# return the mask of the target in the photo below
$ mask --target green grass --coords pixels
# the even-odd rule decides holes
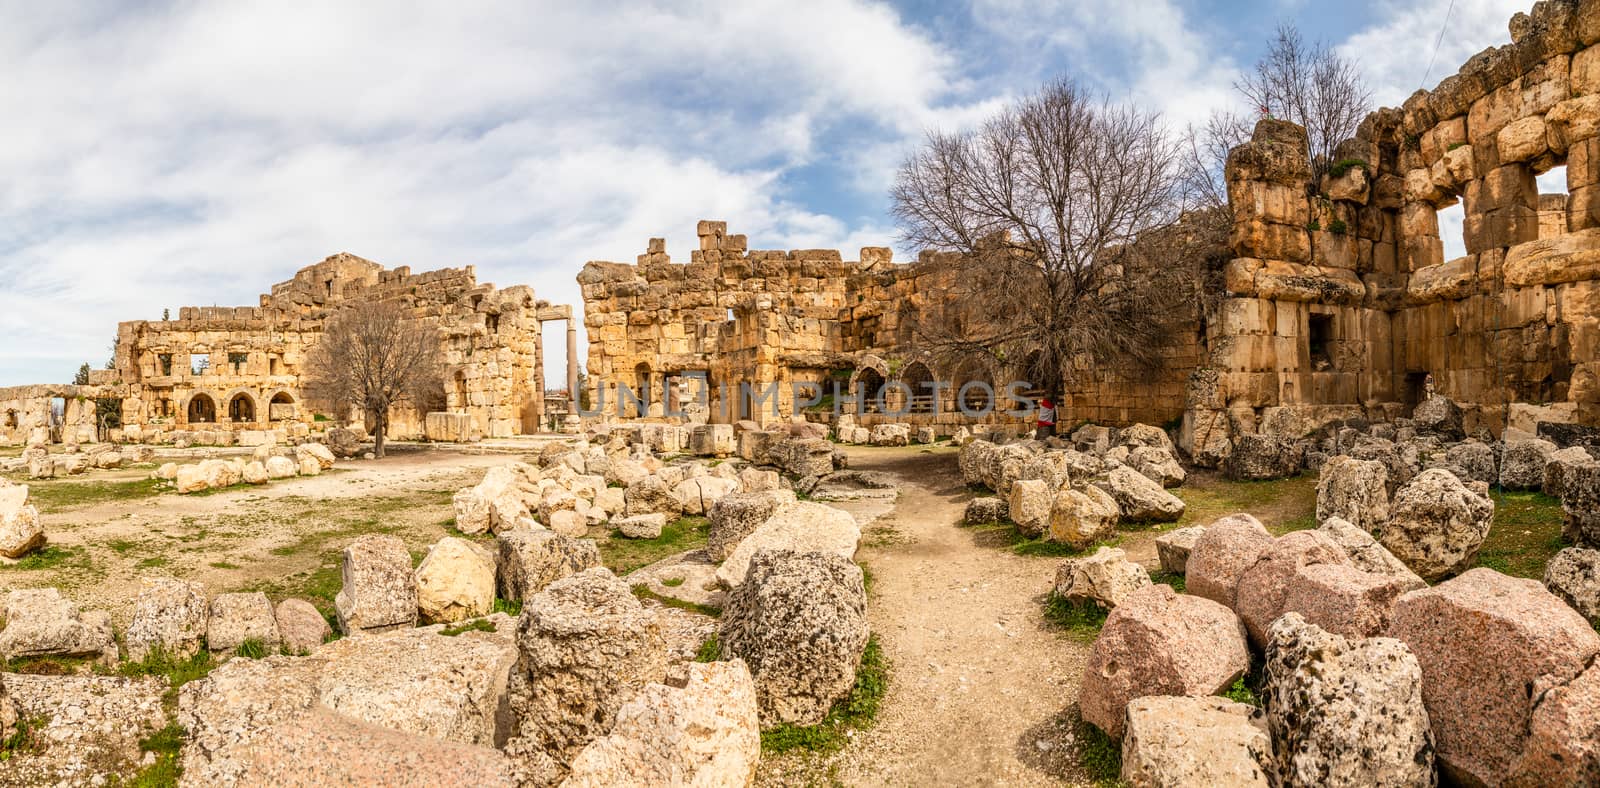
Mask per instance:
[[[621,576],[675,554],[701,547],[706,543],[710,522],[703,516],[686,516],[665,524],[659,537],[648,540],[627,539],[621,536],[619,531],[613,531],[609,538],[599,544],[603,564],[615,574]]]
[[[874,723],[887,689],[890,666],[875,635],[868,640],[857,672],[856,681],[849,695],[834,704],[822,722],[812,726],[797,726],[785,724],[761,732],[762,751],[768,753],[780,753],[798,750],[818,752],[835,752],[848,742],[850,731],[866,729]]]
[[[28,754],[43,743],[38,739],[38,734],[48,723],[48,717],[26,717],[18,720],[15,731],[12,736],[0,741],[0,763],[18,756]]]
[[[121,481],[28,480],[31,503],[42,513],[52,513],[75,507],[85,506],[113,501],[126,501],[142,499],[159,495],[169,483],[153,479],[137,479]]]
[[[1048,598],[1044,607],[1044,618],[1052,625],[1062,630],[1073,639],[1085,642],[1092,642],[1098,635],[1110,610],[1091,602],[1074,602],[1053,593]]]
[[[491,613],[504,613],[514,618],[520,617],[523,607],[523,602],[503,599],[496,597]]]
[[[171,656],[159,650],[151,651],[141,662],[125,661],[117,667],[117,674],[129,678],[149,676],[165,677],[169,685],[166,696],[169,705],[176,701],[178,691],[185,683],[205,677],[218,664],[208,651],[202,649],[190,657],[184,658]]]
[[[718,633],[713,631],[702,643],[696,653],[694,661],[704,663],[718,661],[722,655]]]
[[[1150,574],[1151,582],[1166,584],[1173,588],[1178,593],[1186,593],[1186,581],[1184,575],[1170,573],[1159,570]]]
[[[64,569],[75,563],[81,562],[83,568],[88,568],[90,564],[86,552],[81,546],[61,547],[48,545],[43,548],[25,556],[14,563],[0,563],[0,571],[12,570],[19,571],[27,571],[57,569]]]
[[[236,648],[234,654],[238,657],[250,659],[260,659],[267,656],[267,647],[258,639],[246,639]]]
[[[1169,490],[1186,503],[1185,514],[1171,528],[1208,524],[1221,517],[1244,511],[1255,516],[1275,535],[1316,527],[1315,514],[1317,477],[1309,474],[1279,480],[1257,481],[1241,481],[1229,480],[1215,474],[1192,473],[1184,486]]]
[[[1079,763],[1097,786],[1111,786],[1120,784],[1121,767],[1121,743],[1112,739],[1105,733],[1091,724],[1080,720],[1076,726],[1075,734]]]
[[[1259,707],[1261,703],[1254,689],[1247,680],[1249,676],[1240,676],[1222,695],[1230,700],[1240,703]]]
[[[715,618],[721,615],[721,609],[661,595],[651,591],[643,585],[632,586],[633,595],[642,600],[651,600],[665,606],[697,613]]]
[[[167,788],[177,785],[182,772],[180,755],[186,736],[184,729],[173,720],[163,728],[140,741],[141,751],[156,754],[156,761],[134,774],[128,782],[113,781],[113,785],[125,785],[131,788]]]
[[[685,582],[684,578],[679,577],[675,578],[667,578],[660,581],[661,585],[674,588],[680,586]]]
[[[1564,517],[1560,500],[1539,492],[1492,491],[1495,508],[1491,530],[1480,549],[1476,565],[1490,568],[1508,575],[1542,580],[1549,558],[1566,546],[1560,537]]]
[[[209,564],[211,567],[224,570],[233,570],[241,568],[242,566],[225,561],[216,561]]]
[[[454,637],[470,631],[492,632],[496,631],[495,625],[484,618],[477,618],[444,628],[440,632],[441,636]]]

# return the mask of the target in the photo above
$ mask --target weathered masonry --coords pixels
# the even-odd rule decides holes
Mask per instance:
[[[1600,87],[1600,2],[1535,3],[1532,15],[1518,14],[1511,22],[1512,43],[1480,53],[1431,91],[1417,91],[1401,109],[1379,109],[1337,151],[1329,176],[1312,185],[1303,131],[1289,124],[1263,120],[1250,143],[1232,151],[1227,168],[1235,258],[1226,269],[1227,298],[1209,333],[1210,364],[1195,375],[1189,391],[1183,438],[1199,458],[1226,456],[1233,436],[1246,432],[1297,434],[1346,417],[1377,419],[1410,413],[1428,385],[1464,406],[1468,432],[1531,429],[1535,421],[1600,423]],[[1460,205],[1466,256],[1445,260],[1439,212]],[[1540,194],[1535,178],[1565,168],[1565,192]]]
[[[543,321],[568,320],[568,347],[576,345],[570,307],[538,300],[529,286],[499,288],[477,282],[472,266],[414,274],[406,267],[392,269],[349,254],[337,254],[297,272],[293,279],[277,284],[252,307],[184,307],[173,320],[119,323],[113,370],[92,372],[90,387],[34,386],[0,390],[0,439],[10,442],[86,442],[113,436],[97,434],[94,399],[120,400],[120,438],[158,443],[185,432],[205,431],[217,433],[278,429],[305,431],[322,419],[342,420],[347,414],[320,413],[302,397],[302,376],[307,357],[327,322],[342,306],[362,301],[398,300],[438,331],[446,364],[446,383],[436,402],[396,409],[391,424],[396,438],[424,435],[426,423],[443,438],[499,437],[541,431],[545,414],[541,336]]]
[[[987,389],[1001,394],[1011,381],[1028,381],[1043,389],[1032,357],[1001,365],[974,358],[951,366],[918,346],[915,328],[918,319],[941,319],[944,303],[961,298],[962,288],[944,268],[892,262],[889,247],[861,248],[858,261],[846,261],[837,250],[751,251],[744,235],[728,235],[725,221],[701,221],[697,228],[701,246],[686,264],[672,262],[662,239],[652,239],[635,264],[589,262],[578,277],[585,301],[590,397],[609,415],[659,417],[701,399],[709,403],[708,421],[786,420],[792,412],[794,384],[821,384],[825,391],[863,392],[867,400],[844,408],[864,424],[897,421],[948,427],[975,422],[958,408],[964,385],[978,380],[989,386],[968,388],[965,403],[971,411],[991,410]],[[1091,369],[1065,390],[1076,418],[1105,422],[1174,421],[1181,413],[1185,377],[1200,361],[1198,345],[1193,341],[1165,352],[1170,362],[1156,373]],[[1017,421],[1001,413],[1004,401],[979,422]],[[776,384],[777,418],[771,400],[757,401],[769,384]],[[618,394],[624,387],[640,397],[640,404]],[[824,400],[818,411],[831,412],[832,400]],[[927,384],[943,383],[936,396]]]
[[[1345,419],[1384,420],[1407,415],[1428,388],[1463,405],[1468,431],[1499,433],[1509,426],[1531,430],[1538,420],[1600,425],[1600,45],[1600,0],[1550,0],[1512,19],[1510,44],[1481,52],[1431,91],[1419,91],[1400,108],[1374,111],[1339,149],[1326,177],[1314,184],[1304,131],[1292,124],[1264,119],[1250,142],[1232,151],[1227,166],[1232,232],[1216,306],[1194,316],[1155,374],[1116,369],[1089,370],[1063,397],[1061,421],[1181,423],[1181,442],[1203,465],[1222,461],[1242,433],[1302,435]],[[965,381],[1027,378],[1027,360],[1003,370],[979,364],[943,370],[917,351],[908,326],[942,299],[960,299],[959,283],[944,281],[918,264],[893,264],[885,248],[865,248],[855,263],[830,250],[752,251],[720,221],[699,224],[700,247],[686,264],[672,263],[659,239],[632,265],[592,261],[582,272],[592,391],[614,405],[618,385],[651,392],[654,400],[681,395],[672,382],[689,375],[711,381],[712,420],[764,416],[735,390],[724,397],[722,383],[777,383],[787,413],[788,382],[808,381],[948,383],[938,419],[922,401],[898,421],[966,422],[954,409],[955,388]],[[1445,260],[1439,212],[1460,205],[1466,256]],[[1540,194],[1535,178],[1564,168],[1565,192]],[[643,415],[659,414],[666,402],[646,401]]]

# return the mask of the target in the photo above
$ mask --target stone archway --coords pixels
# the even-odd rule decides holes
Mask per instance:
[[[190,397],[185,410],[187,423],[215,423],[217,419],[217,408],[216,401],[207,393],[195,393]]]
[[[270,397],[267,408],[268,421],[273,422],[294,420],[296,416],[296,402],[292,394],[281,389]]]
[[[254,399],[246,392],[238,392],[230,397],[227,402],[227,413],[230,422],[236,424],[247,424],[256,422],[256,407]]]

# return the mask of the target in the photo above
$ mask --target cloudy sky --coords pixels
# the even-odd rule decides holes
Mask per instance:
[[[860,248],[895,241],[885,193],[900,158],[931,128],[959,128],[1061,73],[1105,93],[1158,108],[1177,125],[1237,101],[1229,88],[1282,20],[1358,59],[1382,104],[1396,105],[1423,83],[1434,84],[1473,53],[1508,40],[1506,21],[1528,0],[1456,0],[1432,74],[1424,76],[1450,0],[1380,0],[1365,4],[1298,0],[900,0],[730,0],[721,3],[493,2],[104,2],[0,0],[0,385],[69,380],[79,362],[104,363],[118,320],[154,319],[183,305],[252,305],[270,285],[338,250],[417,270],[475,264],[481,282],[533,285],[543,299],[579,305],[575,275],[587,259],[632,262],[650,236],[665,236],[674,258],[687,262],[697,218],[721,218],[758,248]],[[562,377],[564,332],[548,336],[550,381]]]

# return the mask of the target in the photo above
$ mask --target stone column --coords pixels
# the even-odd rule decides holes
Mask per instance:
[[[578,382],[577,347],[577,332],[574,318],[569,317],[566,322],[567,329],[566,340],[566,377],[570,400],[569,413],[575,413],[579,399]]]

